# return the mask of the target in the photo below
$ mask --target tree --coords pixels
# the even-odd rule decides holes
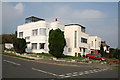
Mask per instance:
[[[103,45],[101,43],[100,50],[100,54],[103,56],[105,52],[104,51]]]
[[[2,38],[2,44],[7,43],[13,43],[13,39],[15,38],[15,34],[3,34],[1,35],[0,35]]]
[[[116,48],[115,51],[114,55],[113,56],[114,58],[119,59],[120,59],[120,49]]]
[[[58,58],[62,57],[65,45],[66,45],[66,40],[65,42],[64,33],[59,29],[55,29],[57,30],[50,30],[49,35],[49,46],[48,44],[49,49],[49,53],[56,57],[57,58]]]
[[[19,38],[15,38],[13,44],[15,51],[21,54],[25,52],[25,48],[27,47],[26,44],[26,40],[22,38],[23,39]]]
[[[17,39],[17,31],[15,31],[15,36]]]
[[[110,53],[112,58],[120,59],[120,49],[116,48],[117,49],[113,48],[110,48]]]

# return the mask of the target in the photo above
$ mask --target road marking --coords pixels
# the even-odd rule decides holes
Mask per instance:
[[[79,75],[83,75],[82,71],[80,74],[79,72]]]
[[[49,72],[44,71],[39,69],[33,68],[31,69],[41,72],[48,74],[50,74],[54,76],[59,76],[59,75]]]
[[[99,72],[95,69],[92,71],[97,72]]]
[[[89,74],[89,72],[85,72],[84,74]]]
[[[77,74],[79,72],[75,72],[72,74]]]
[[[7,60],[3,60],[3,61],[14,64],[15,65],[21,66],[20,65],[22,64],[17,63]]]
[[[67,78],[72,76],[65,76],[61,78]]]
[[[62,78],[66,78],[76,76],[80,76],[89,74],[94,73],[95,73],[99,72],[104,71],[109,69],[92,69],[94,70],[90,70],[81,72],[77,72],[67,73],[63,75],[58,75]]]
[[[85,71],[83,72],[88,73],[90,71]]]
[[[89,71],[91,73],[95,73],[93,71]]]
[[[71,75],[74,76],[79,76],[77,74],[73,74],[75,75]]]
[[[61,77],[62,76],[66,76],[64,75],[58,75]]]
[[[43,73],[50,74],[54,76],[57,76],[61,78],[66,78],[76,76],[80,76],[89,74],[103,71],[108,70],[109,69],[95,69],[81,72],[75,72],[63,74],[60,75],[49,72],[38,69],[34,68],[32,68],[33,70],[38,71]]]
[[[68,73],[65,75],[71,75],[73,73]]]

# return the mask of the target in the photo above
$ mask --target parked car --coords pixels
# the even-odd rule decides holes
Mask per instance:
[[[98,55],[92,54],[87,54],[86,57],[89,57],[91,59],[100,60],[104,61],[106,60],[102,57]]]

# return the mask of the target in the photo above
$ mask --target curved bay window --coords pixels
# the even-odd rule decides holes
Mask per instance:
[[[46,35],[46,28],[40,28],[39,30],[39,34],[42,35]]]

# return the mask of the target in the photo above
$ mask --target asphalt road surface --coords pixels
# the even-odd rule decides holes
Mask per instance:
[[[30,61],[16,58],[6,56],[2,56],[2,77],[5,78],[118,78],[118,69],[109,69],[103,68],[105,69],[99,69],[91,68],[70,66],[56,65],[44,63],[39,63],[34,61]]]

